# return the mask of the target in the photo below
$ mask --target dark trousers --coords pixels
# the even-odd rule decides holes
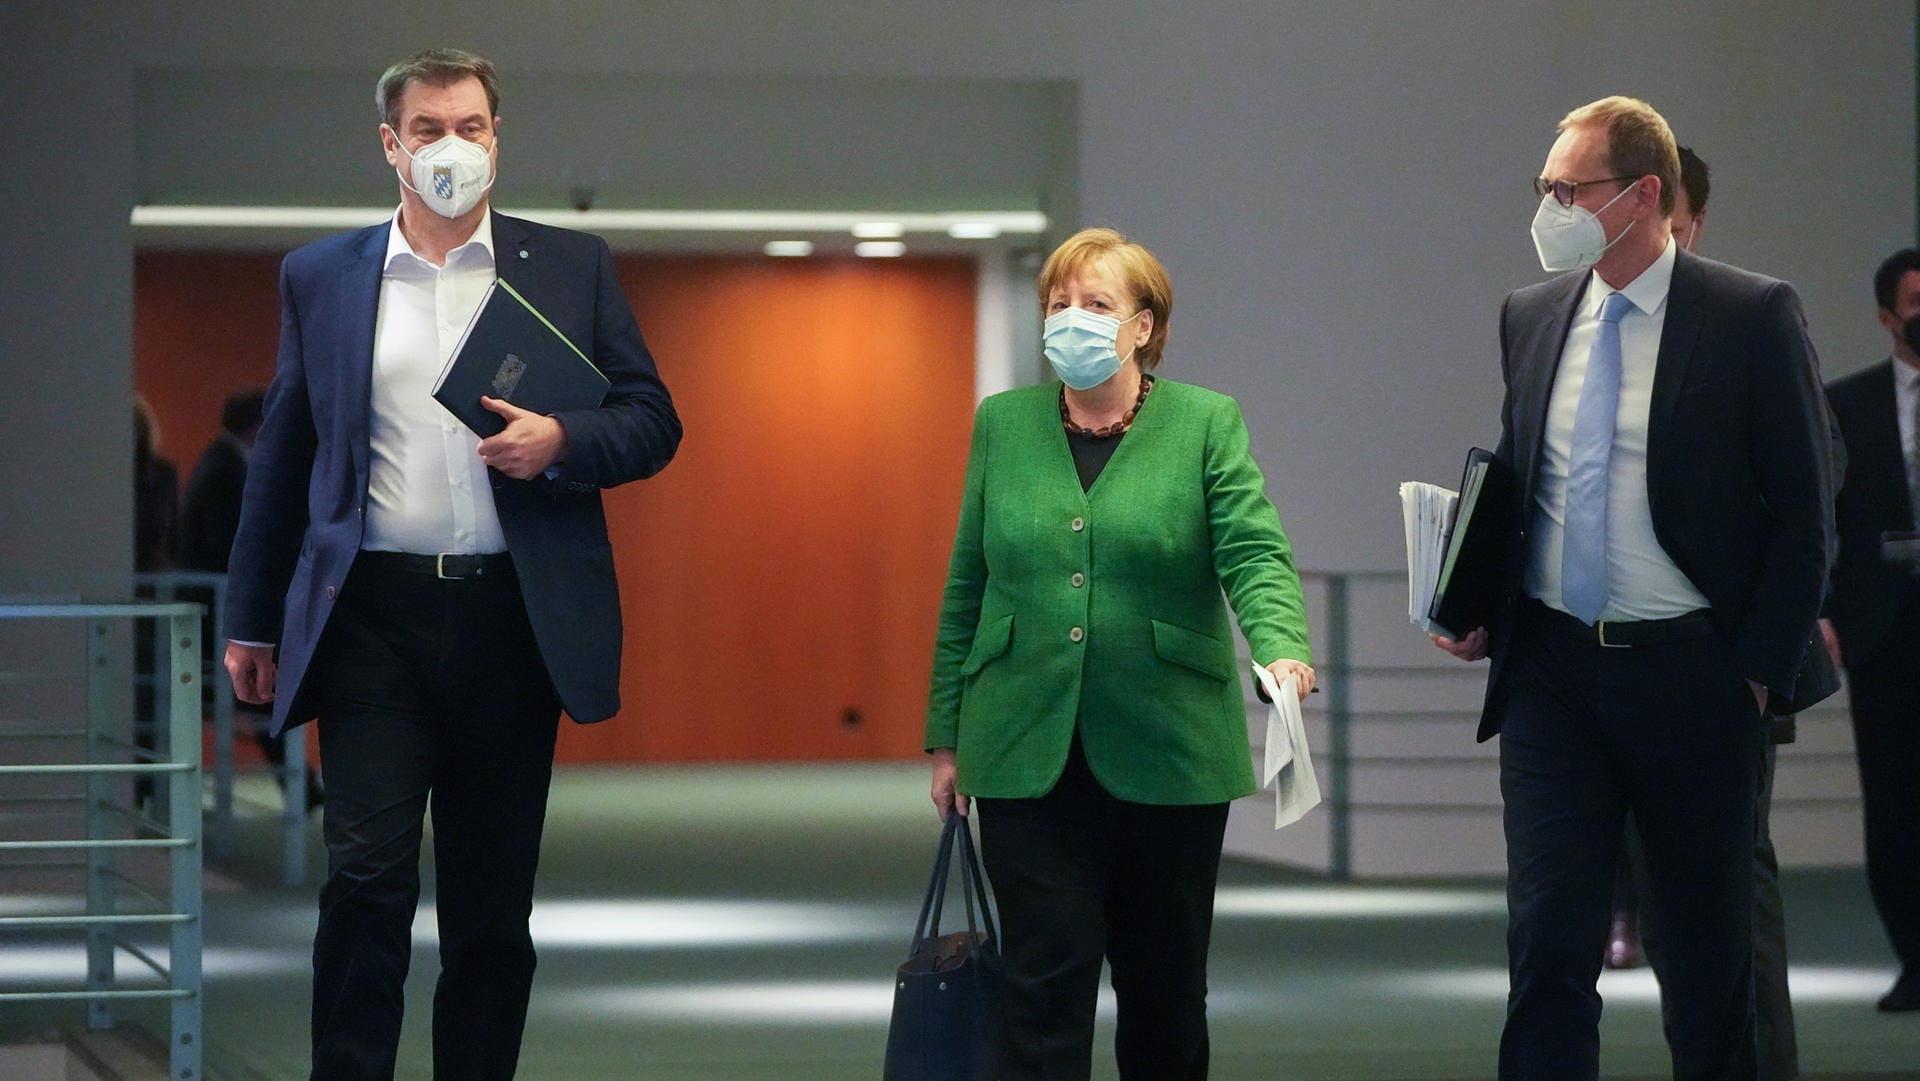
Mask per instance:
[[[1778,858],[1770,834],[1770,813],[1777,756],[1777,746],[1771,738],[1765,744],[1759,796],[1756,810],[1754,857],[1754,991],[1760,1081],[1792,1081],[1799,1076],[1797,1038],[1788,983],[1788,964],[1784,907],[1780,891]],[[1662,990],[1663,1020],[1671,1027],[1671,1019],[1666,1016],[1666,960],[1658,913],[1638,899],[1650,895],[1645,854],[1636,824],[1630,815],[1616,881],[1615,908],[1632,907],[1636,914],[1641,948]]]
[[[1756,1077],[1752,939],[1755,817],[1767,728],[1725,642],[1713,636],[1632,649],[1607,649],[1573,619],[1531,602],[1522,608],[1506,664],[1509,699],[1501,736],[1501,779],[1508,858],[1510,996],[1500,1051],[1501,1081],[1578,1081],[1598,1078],[1600,998],[1596,988],[1607,936],[1617,843],[1626,813],[1636,816],[1647,855],[1651,906],[1659,915],[1665,955],[1667,1032],[1677,1081],[1752,1081]]]
[[[382,554],[362,552],[343,589],[308,676],[329,783],[323,823],[329,859],[314,947],[313,1081],[393,1078],[412,943],[410,930],[420,890],[419,862],[425,812],[432,806],[441,967],[432,1016],[434,1076],[443,1081],[511,1078],[515,1070],[535,962],[528,926],[559,708],[512,576],[448,582],[397,568]]]
[[[1005,1081],[1082,1081],[1089,1077],[1097,996],[1103,956],[1109,965],[1118,1008],[1116,1052],[1120,1077],[1132,1081],[1199,1081],[1207,1076],[1206,959],[1228,805],[1154,806],[1118,800],[1092,776],[1076,736],[1062,778],[1040,799],[979,799],[982,858],[1000,910],[1007,981],[1001,1076]]]
[[[1864,663],[1849,665],[1847,674],[1863,801],[1866,869],[1871,893],[1894,952],[1906,973],[1920,977],[1920,602],[1910,603],[1887,639]]]

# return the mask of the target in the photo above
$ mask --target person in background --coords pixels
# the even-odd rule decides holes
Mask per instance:
[[[175,565],[179,500],[178,474],[175,465],[162,454],[161,430],[150,404],[141,395],[135,395],[133,405],[134,435],[134,568],[136,572],[155,572],[170,569]]]
[[[221,405],[221,430],[203,451],[188,479],[180,524],[180,563],[185,569],[225,575],[233,542],[238,526],[248,460],[261,424],[265,391],[256,389],[231,393]],[[236,699],[235,711],[247,717],[252,736],[275,769],[275,779],[285,787],[280,769],[285,760],[285,736],[272,733],[270,708]],[[317,773],[310,765],[306,772],[306,806],[310,810],[321,805],[324,795]],[[212,605],[211,592],[191,598]],[[209,682],[208,693],[232,693]],[[218,647],[209,633],[207,640],[209,655]]]
[[[1784,909],[1780,891],[1778,861],[1769,826],[1778,746],[1796,740],[1796,716],[1787,714],[1772,718],[1762,767],[1760,795],[1755,822],[1754,987],[1761,1081],[1791,1081],[1799,1075],[1797,1046],[1788,981]],[[1657,914],[1652,910],[1644,850],[1630,816],[1623,834],[1614,897],[1614,913],[1607,955],[1608,968],[1633,968],[1643,957],[1664,989],[1665,956],[1661,950]],[[1669,226],[1679,249],[1696,253],[1705,230],[1711,186],[1709,165],[1688,146],[1679,146],[1680,182]],[[1845,460],[1836,436],[1836,463]],[[1835,464],[1836,481],[1845,471]]]
[[[1154,375],[1166,352],[1173,293],[1166,270],[1150,252],[1110,229],[1088,229],[1069,238],[1046,260],[1038,282],[1046,356],[1060,380],[986,398],[977,413],[936,644],[924,746],[933,755],[932,800],[943,818],[978,801],[983,861],[1000,907],[1007,982],[1000,1076],[1010,1081],[1088,1078],[1102,958],[1109,964],[1119,1012],[1115,1049],[1122,1078],[1193,1081],[1207,1076],[1206,961],[1228,801],[1255,791],[1240,671],[1223,590],[1256,661],[1306,695],[1314,682],[1300,582],[1236,402],[1221,394]]]
[[[1849,475],[1836,504],[1841,550],[1822,627],[1834,658],[1846,669],[1864,812],[1866,874],[1874,903],[1900,968],[1894,984],[1877,1003],[1884,1012],[1920,1012],[1920,565],[1907,538],[1920,529],[1920,248],[1905,248],[1887,257],[1872,279],[1879,323],[1890,337],[1890,358],[1830,385],[1827,392],[1849,448]]]
[[[133,400],[134,454],[133,470],[134,502],[134,569],[137,574],[165,571],[174,568],[177,544],[179,486],[176,466],[162,454],[161,429],[150,404],[138,393]],[[135,672],[133,734],[135,744],[146,751],[155,749],[158,701],[153,679],[157,658],[155,647],[155,624],[149,620],[135,620],[134,625]],[[141,774],[134,778],[134,807],[145,808],[155,817],[164,817],[153,805],[158,790],[151,775]]]

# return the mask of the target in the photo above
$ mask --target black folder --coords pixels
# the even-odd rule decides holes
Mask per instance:
[[[483,395],[507,402],[540,415],[601,405],[610,383],[589,358],[509,284],[497,278],[435,386],[432,397],[483,438],[499,433],[506,425],[505,418],[484,408],[480,400]]]
[[[1458,639],[1478,627],[1490,626],[1504,598],[1511,558],[1515,491],[1512,470],[1488,451],[1477,447],[1469,452],[1437,584],[1427,617],[1448,636]]]

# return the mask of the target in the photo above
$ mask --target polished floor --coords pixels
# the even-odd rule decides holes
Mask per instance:
[[[564,770],[555,784],[534,931],[542,955],[519,1077],[531,1081],[794,1081],[877,1078],[890,1001],[890,972],[903,953],[936,832],[920,769],[906,766]],[[1505,991],[1502,899],[1497,881],[1341,886],[1268,867],[1229,862],[1220,889],[1210,1000],[1216,1081],[1476,1079],[1490,1077]],[[277,866],[270,819],[243,822],[244,855],[208,878],[207,1066],[214,1081],[304,1078],[307,943],[313,924],[312,890],[271,886]],[[1858,872],[1789,872],[1785,885],[1803,1066],[1807,1078],[1920,1078],[1920,1015],[1889,1017],[1872,1009],[1893,975]],[[1644,971],[1605,976],[1604,1063],[1608,1078],[1666,1077],[1654,984]],[[422,904],[399,1077],[428,1079],[427,1024],[435,968],[432,911]],[[0,986],[56,978],[72,964],[72,948],[37,939],[0,945]],[[0,1011],[0,1038],[62,1021],[56,1009]],[[1096,1078],[1115,1076],[1105,1048],[1096,1057]],[[4,901],[23,902],[18,883],[0,881]],[[252,777],[252,798],[271,800],[264,778]],[[1111,1039],[1111,1002],[1104,1006],[1103,1044]]]

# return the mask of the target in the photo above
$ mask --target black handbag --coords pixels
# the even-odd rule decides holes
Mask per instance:
[[[932,877],[915,926],[908,959],[897,970],[894,1002],[885,1055],[884,1081],[995,1081],[998,1075],[998,1043],[1001,1024],[1004,974],[983,875],[965,815],[950,811],[941,835]],[[957,838],[968,929],[941,935],[939,925]]]

